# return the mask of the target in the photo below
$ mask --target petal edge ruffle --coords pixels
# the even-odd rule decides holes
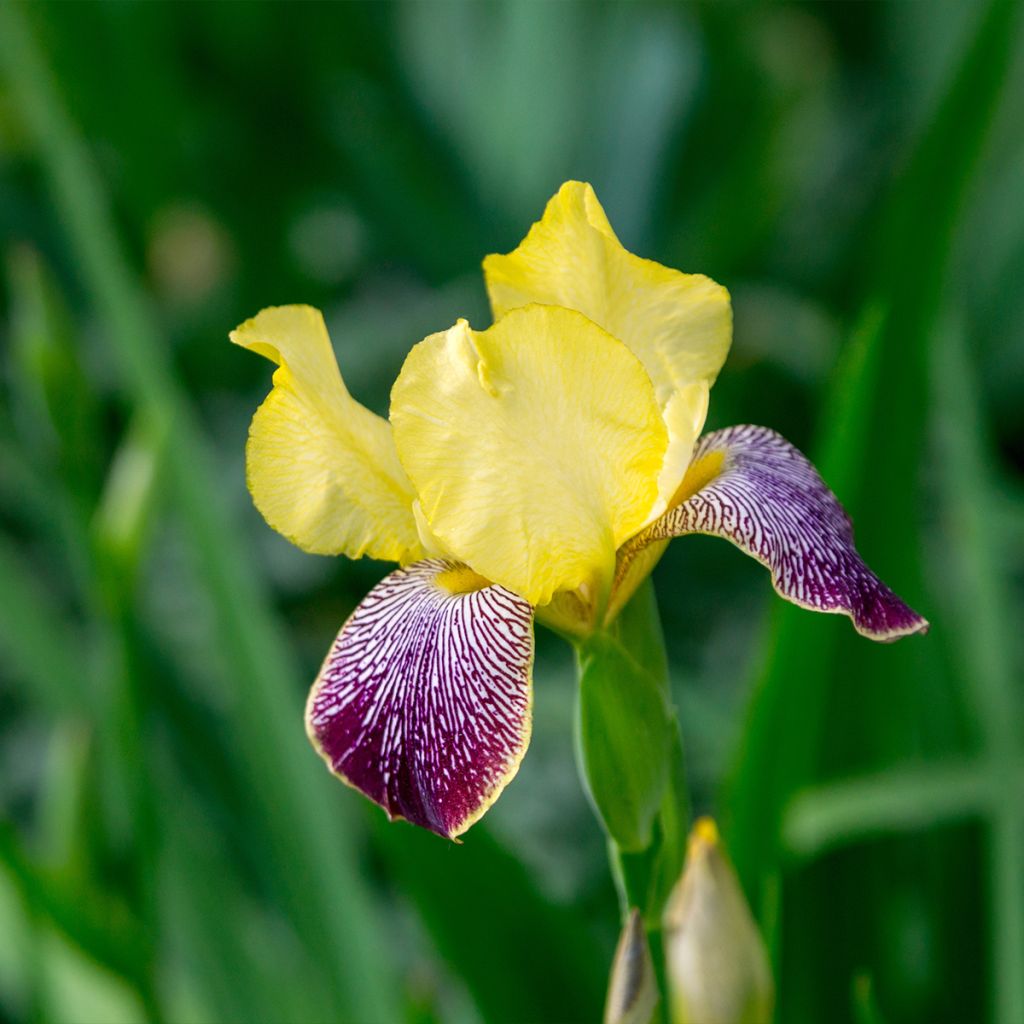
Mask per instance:
[[[621,245],[591,185],[568,180],[549,201],[541,218],[512,253],[487,255],[482,266],[495,320],[512,310],[531,303],[555,305],[577,310],[623,343],[640,359],[649,375],[670,435],[659,491],[665,504],[704,424],[708,391],[724,362],[732,341],[732,314],[728,290],[703,275],[684,273],[632,254]]]
[[[412,508],[415,496],[398,460],[390,424],[354,400],[344,386],[321,313],[311,307],[298,305],[267,308],[232,332],[230,340],[277,363],[272,390],[253,418],[246,451],[247,481],[255,504],[270,526],[307,552],[408,562],[422,553]]]

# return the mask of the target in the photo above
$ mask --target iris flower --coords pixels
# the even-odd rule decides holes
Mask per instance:
[[[533,619],[577,639],[608,625],[655,564],[669,538],[695,533],[722,536],[765,565],[780,596],[811,610],[849,615],[858,633],[886,642],[928,626],[870,571],[855,550],[849,518],[808,460],[770,428],[741,425],[701,436],[711,387],[731,344],[732,320],[728,291],[705,276],[681,273],[630,253],[621,245],[590,185],[568,181],[514,252],[486,257],[483,267],[495,323],[479,332],[463,320],[413,346],[392,389],[389,421],[361,406],[345,388],[321,314],[307,305],[267,308],[230,334],[232,341],[277,363],[271,393],[253,417],[247,448],[247,481],[256,505],[271,526],[307,552],[390,561],[400,566],[371,590],[342,627],[309,694],[306,718],[309,738],[332,772],[389,813],[453,839],[484,814],[519,768],[531,734]]]

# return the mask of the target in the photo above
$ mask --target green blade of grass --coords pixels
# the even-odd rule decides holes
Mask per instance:
[[[989,5],[937,111],[894,190],[887,223],[879,238],[883,273],[875,283],[859,336],[845,355],[825,404],[816,462],[853,514],[861,547],[877,565],[913,602],[922,596],[918,517],[917,474],[927,418],[927,339],[935,317],[955,225],[999,96],[1008,60],[1015,5],[997,0]],[[815,744],[827,694],[836,684],[834,644],[851,651],[843,623],[822,622],[792,608],[779,608],[741,747],[743,769],[732,782],[730,848],[747,885],[755,890],[762,871],[770,874],[777,857],[781,814],[788,796],[811,780],[817,755]],[[906,664],[920,656],[912,641],[871,653],[861,640],[856,649],[861,671],[916,677]],[[802,719],[799,731],[785,728],[787,717],[796,714]],[[780,750],[779,737],[785,735],[788,743]]]
[[[1021,792],[1015,767],[1021,751],[1019,680],[1011,660],[1010,594],[1000,562],[990,467],[985,455],[987,432],[983,422],[974,371],[959,324],[951,323],[939,334],[934,363],[937,429],[943,454],[940,477],[945,515],[949,522],[949,535],[957,539],[948,552],[952,584],[948,590],[950,620],[958,625],[957,634],[949,643],[951,656],[958,662],[979,721],[990,761],[989,780],[1000,796],[991,803],[988,853],[992,880],[993,980],[996,1020],[1007,1024],[1024,1019],[1024,814],[1017,800],[1005,798],[1007,785],[1012,793]]]
[[[81,949],[98,962],[140,987],[145,985],[147,966],[145,962],[146,941],[140,923],[126,907],[107,898],[101,893],[83,886],[79,880],[67,885],[56,875],[37,868],[8,823],[0,821],[0,863],[32,908],[43,913]]]
[[[308,974],[318,966],[296,960],[288,932],[274,916],[267,914],[243,888],[236,865],[227,859],[215,836],[210,835],[194,801],[180,799],[184,780],[165,764],[157,787],[165,800],[176,803],[176,819],[166,830],[160,885],[166,963],[179,961],[218,1021],[312,1021],[320,1018],[323,1012],[316,999],[317,988]],[[233,928],[214,927],[213,914],[235,924]]]
[[[827,622],[794,609],[778,609],[730,791],[730,845],[755,908],[782,864],[781,825],[789,798],[818,779],[883,770],[901,761],[962,755],[968,746],[963,692],[935,637],[942,629],[941,610],[927,599],[922,544],[922,454],[927,450],[929,341],[940,308],[954,237],[1002,89],[1013,36],[1014,4],[996,0],[979,13],[973,33],[889,198],[888,214],[864,262],[875,271],[866,286],[866,310],[860,342],[846,352],[824,405],[815,454],[823,475],[850,510],[864,558],[913,605],[938,624],[934,634],[888,647],[867,644],[840,622]],[[949,879],[970,853],[968,834],[951,832],[928,844],[882,843],[781,874],[784,930],[780,960],[780,1014],[828,1016],[846,1012],[856,948],[884,949],[886,923],[878,909],[904,897],[917,907],[929,935],[929,984],[934,987],[951,968],[963,969],[970,981],[942,1004],[951,1015],[967,1013],[982,969],[979,956],[964,961],[956,920],[978,902],[967,889],[951,893]],[[831,932],[828,899],[852,892],[861,894],[842,945],[823,941]],[[914,878],[913,886],[901,885],[894,863]]]
[[[457,969],[485,1019],[493,1024],[554,1024],[601,1019],[608,955],[589,935],[582,919],[549,903],[537,889],[525,867],[478,824],[463,845],[454,850],[431,835],[403,824],[394,826],[375,813],[377,843],[403,889],[412,898],[441,955]]]
[[[990,767],[985,762],[966,760],[928,763],[900,770],[891,770],[871,776],[824,784],[798,794],[789,805],[783,823],[783,841],[790,852],[801,857],[814,857],[831,848],[877,834],[918,830],[945,824],[967,817],[981,817],[989,811],[994,793]]]
[[[879,1008],[872,978],[868,972],[860,972],[853,979],[851,989],[851,998],[853,1017],[856,1024],[885,1024],[885,1019]]]
[[[351,833],[342,828],[339,795],[308,750],[301,729],[301,699],[293,686],[297,673],[223,505],[210,458],[192,410],[177,383],[153,317],[124,264],[103,190],[88,151],[68,118],[20,7],[12,3],[0,5],[0,54],[19,109],[38,146],[83,277],[107,326],[107,339],[123,379],[136,405],[174,431],[168,455],[168,477],[217,613],[226,654],[232,666],[233,726],[259,812],[271,835],[276,859],[271,880],[282,889],[311,956],[320,957],[328,984],[326,1017],[368,1020],[397,1020],[397,1000],[370,896],[357,872]]]
[[[37,464],[45,465],[67,490],[71,500],[80,508],[91,500],[100,462],[99,398],[89,384],[75,348],[70,311],[50,272],[34,249],[23,245],[14,248],[7,259],[11,292],[11,399],[26,450]]]
[[[88,689],[80,685],[82,672],[76,657],[76,644],[72,643],[75,631],[63,612],[50,597],[20,552],[5,537],[0,536],[0,620],[0,647],[24,682],[51,711],[67,713],[84,710],[89,700]]]
[[[975,371],[968,356],[962,327],[949,322],[937,336],[933,374],[937,436],[943,455],[939,480],[949,533],[958,543],[946,554],[954,585],[949,588],[947,600],[959,626],[955,640],[950,641],[951,655],[958,661],[971,686],[974,705],[988,747],[994,755],[1014,759],[1020,748],[1020,695],[1009,654],[1012,647],[1008,613],[1012,602],[1001,564],[992,477],[986,450],[987,431],[982,421]]]
[[[828,678],[824,669],[834,657],[840,631],[848,626],[830,619],[808,621],[807,611],[780,604],[773,611],[773,623],[740,747],[742,762],[735,768],[730,791],[729,849],[742,879],[752,894],[754,907],[761,904],[756,885],[759,874],[773,875],[777,856],[776,844],[784,806],[792,793],[810,782],[825,711]],[[844,354],[830,399],[832,413],[815,461],[828,483],[842,495],[857,476],[858,438],[866,429],[870,415],[885,317],[880,307],[873,304],[865,313]],[[799,716],[799,726],[785,731],[783,723],[794,714]]]

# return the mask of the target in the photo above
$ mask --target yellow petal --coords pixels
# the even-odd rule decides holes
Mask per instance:
[[[482,575],[541,606],[556,592],[586,584],[604,594],[613,573],[616,548],[646,521],[657,498],[657,479],[668,440],[649,379],[640,362],[626,347],[576,311],[554,307],[530,306],[511,312],[486,331],[473,332],[465,321],[420,343],[410,352],[392,392],[391,417],[400,458],[416,489],[431,531],[451,554]]]
[[[407,562],[421,554],[412,505],[415,495],[399,462],[389,423],[351,398],[340,375],[321,313],[308,305],[267,308],[231,333],[232,342],[262,355],[279,365],[273,376],[274,387],[252,420],[247,448],[247,479],[255,504],[271,526],[301,548],[311,552]]]
[[[659,515],[665,510],[684,476],[691,461],[696,442],[703,428],[708,410],[710,386],[708,381],[702,379],[681,386],[671,394],[662,406],[662,414],[668,433],[669,443],[658,478],[658,491],[660,500],[652,515]]]
[[[508,255],[489,255],[484,262],[484,272],[495,318],[527,303],[546,303],[578,310],[625,344],[639,357],[651,378],[669,432],[670,444],[658,490],[666,502],[681,478],[706,415],[707,391],[725,360],[731,342],[732,320],[728,291],[702,275],[685,274],[628,252],[618,241],[590,184],[565,182],[519,247]]]

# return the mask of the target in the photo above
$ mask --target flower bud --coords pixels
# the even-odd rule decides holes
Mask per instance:
[[[690,835],[684,872],[669,900],[664,917],[666,967],[670,991],[672,1024],[770,1024],[774,997],[772,975],[766,950],[736,876],[721,843],[714,821],[704,817],[696,823]]]
[[[604,1024],[650,1024],[659,998],[652,960],[642,916],[637,908],[633,908],[620,936],[613,962],[604,1016]]]

